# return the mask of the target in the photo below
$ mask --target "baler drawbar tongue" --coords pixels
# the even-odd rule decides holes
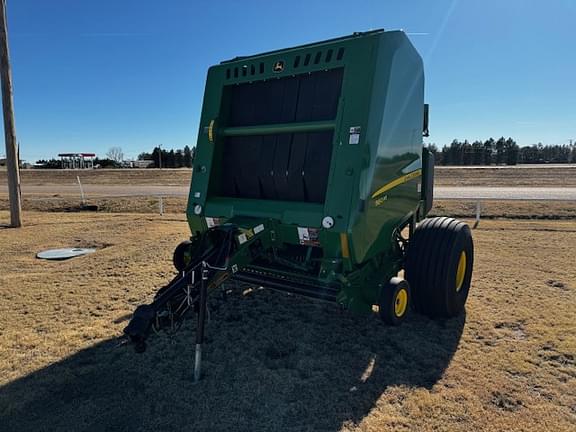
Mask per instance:
[[[139,306],[135,311],[129,323],[124,329],[124,333],[134,345],[136,352],[141,353],[146,350],[146,340],[152,331],[157,332],[163,330],[169,333],[178,330],[186,317],[193,313],[197,313],[198,321],[196,336],[196,351],[194,375],[196,382],[200,376],[201,355],[206,319],[208,294],[217,288],[245,265],[258,255],[258,249],[253,246],[261,242],[261,237],[267,233],[265,229],[245,240],[242,232],[232,223],[211,228],[204,233],[198,244],[198,255],[190,258],[189,264],[169,283],[159,290],[151,303]]]

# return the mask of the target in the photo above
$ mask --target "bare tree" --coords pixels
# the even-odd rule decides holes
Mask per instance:
[[[114,161],[115,162],[120,163],[123,161],[124,155],[122,150],[121,147],[111,147],[106,154],[107,158]]]

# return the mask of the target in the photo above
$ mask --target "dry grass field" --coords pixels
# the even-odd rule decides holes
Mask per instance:
[[[147,300],[173,274],[170,261],[173,247],[188,234],[183,215],[187,199],[180,197],[164,198],[165,216],[159,217],[157,197],[90,198],[88,203],[98,205],[98,213],[77,212],[78,197],[24,197],[25,227],[19,231],[1,228],[8,219],[6,198],[0,196],[0,431],[146,431],[151,430],[261,431],[503,430],[576,431],[576,269],[573,264],[576,247],[576,202],[484,202],[481,226],[474,233],[477,254],[472,292],[465,317],[437,323],[414,314],[401,328],[386,328],[377,317],[359,318],[327,305],[264,289],[245,290],[230,284],[226,299],[217,295],[211,299],[211,315],[205,359],[205,379],[197,385],[192,384],[193,325],[190,321],[176,338],[153,337],[148,352],[142,356],[119,344],[121,332],[135,306]],[[576,167],[539,167],[535,168],[439,168],[436,173],[437,185],[502,186],[576,186]],[[191,170],[99,170],[79,172],[85,184],[188,185]],[[67,246],[94,246],[98,253],[64,262],[44,262],[33,258],[40,249]],[[22,184],[75,185],[77,171],[23,170]],[[474,215],[474,203],[437,200],[432,213],[466,218]],[[0,170],[0,185],[5,184],[5,172]]]
[[[482,219],[491,219],[502,218],[511,219],[576,220],[576,201],[482,201]],[[120,197],[94,198],[87,199],[88,204],[97,206],[99,212],[112,213],[159,213],[159,199],[155,197]],[[40,199],[24,197],[23,202],[23,210],[28,211],[67,212],[79,211],[81,201],[77,198]],[[436,200],[430,216],[450,216],[462,218],[471,218],[475,216],[476,208],[476,203],[472,201]],[[186,212],[187,198],[181,197],[163,197],[163,207],[165,214],[182,215]],[[9,204],[7,198],[0,198],[0,211],[9,209]],[[7,223],[8,219],[0,218],[0,223]]]
[[[501,187],[510,186],[542,187],[546,186],[565,187],[572,187],[576,186],[576,164],[569,165],[541,165],[506,167],[437,167],[435,171],[435,184],[441,186],[497,186]]]
[[[230,285],[227,298],[214,295],[210,303],[211,313],[205,356],[205,377],[199,384],[192,384],[193,324],[189,321],[175,339],[153,336],[147,353],[139,356],[117,342],[127,317],[138,303],[150,300],[156,289],[172,275],[170,256],[174,245],[187,235],[187,227],[181,215],[106,213],[26,213],[24,229],[0,229],[0,431],[5,432],[46,431],[388,431],[576,431],[576,265],[576,222],[568,221],[487,220],[473,233],[477,250],[472,289],[465,316],[438,323],[414,314],[399,328],[385,327],[376,316],[358,318],[331,306],[264,289],[243,290]],[[49,262],[33,258],[40,249],[67,246],[97,246],[97,253],[67,261]],[[6,212],[0,212],[0,220],[8,220]]]
[[[120,187],[124,185],[137,186],[143,195],[149,189],[148,196],[101,196],[106,194],[88,193],[87,203],[98,206],[100,212],[117,212],[154,213],[159,211],[159,198],[151,195],[151,188],[166,187],[180,187],[185,189],[189,185],[192,172],[188,169],[128,169],[118,170],[102,169],[97,170],[21,170],[22,184],[29,187],[40,187],[51,186],[37,193],[25,193],[23,197],[23,208],[27,211],[48,211],[57,212],[78,210],[80,199],[76,176],[80,176],[84,185],[108,187]],[[468,168],[450,167],[437,167],[435,175],[435,184],[441,186],[539,187],[576,187],[576,165],[557,166],[485,167]],[[483,205],[482,216],[488,218],[553,219],[576,219],[576,201],[566,202],[553,201],[547,202],[528,201],[516,202],[512,205],[506,201],[486,201]],[[475,203],[470,201],[445,201],[437,200],[433,213],[461,217],[473,217],[475,213]],[[183,196],[169,196],[163,198],[165,213],[184,214],[187,198]],[[7,195],[1,188],[6,183],[5,171],[0,170],[0,210],[9,209]],[[67,186],[59,191],[58,186]]]
[[[189,185],[192,173],[192,169],[96,169],[90,170],[28,169],[20,171],[22,184],[31,185],[60,184],[71,184],[75,185],[77,181],[77,176],[80,176],[83,183],[90,184],[113,185],[131,184],[154,185]],[[6,184],[6,170],[0,170],[0,185]]]
[[[572,187],[576,186],[576,164],[561,166],[551,166],[543,165],[528,167],[524,166],[514,167],[436,167],[435,174],[435,181],[437,185],[444,186],[539,186]],[[23,184],[30,185],[63,184],[76,185],[76,176],[80,175],[83,183],[103,185],[130,184],[155,185],[189,185],[192,172],[190,169],[110,169],[80,170],[55,170],[30,169],[21,171],[21,180]],[[6,184],[6,171],[0,168],[0,185]]]

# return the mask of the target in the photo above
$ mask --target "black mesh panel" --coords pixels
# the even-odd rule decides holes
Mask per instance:
[[[242,137],[229,137],[224,141],[225,148],[223,160],[222,195],[233,197],[323,203],[325,196],[332,152],[332,132],[322,132]]]
[[[340,94],[343,72],[341,68],[326,71],[322,71],[279,79],[227,86],[226,91],[230,93],[231,106],[228,126],[233,127],[261,125],[278,123],[318,121],[334,119],[336,114],[338,101]]]
[[[221,195],[231,197],[324,203],[331,159],[333,131],[323,132],[234,137],[225,138],[222,164]],[[255,126],[267,124],[332,120],[336,116],[341,89],[343,72],[342,68],[278,79],[230,86],[226,87],[230,108],[226,124],[230,127]]]

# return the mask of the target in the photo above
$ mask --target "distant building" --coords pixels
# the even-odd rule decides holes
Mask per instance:
[[[154,161],[152,160],[136,160],[132,161],[129,161],[131,167],[134,168],[147,168],[153,165]]]
[[[94,160],[97,154],[91,153],[62,153],[58,155],[61,159],[63,169],[89,169],[94,168]]]
[[[22,168],[27,168],[26,164],[27,165],[30,165],[25,162],[26,161],[20,160],[19,161],[19,166]],[[0,167],[5,167],[6,165],[6,158],[0,158]]]

